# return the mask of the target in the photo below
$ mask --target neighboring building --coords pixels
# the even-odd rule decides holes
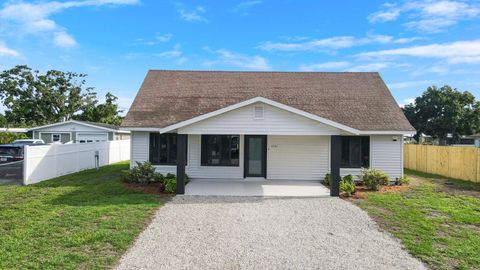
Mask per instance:
[[[177,192],[183,193],[182,177],[185,172],[192,178],[227,179],[264,178],[268,180],[322,180],[326,173],[332,173],[333,179],[338,179],[337,174],[358,176],[362,166],[384,170],[394,180],[403,175],[403,135],[413,135],[415,131],[406,118],[378,73],[343,72],[337,73],[309,72],[232,72],[210,71],[149,71],[122,125],[122,129],[131,130],[131,167],[138,161],[151,161],[161,173],[177,173],[180,179]],[[333,188],[333,196],[339,188]]]
[[[33,139],[42,139],[46,143],[60,142],[63,143],[69,142],[80,143],[107,141],[130,139],[130,131],[120,130],[118,126],[101,123],[72,120],[64,122],[60,122],[42,126],[31,128],[28,130],[32,132]]]
[[[474,134],[470,136],[470,137],[474,139],[474,143],[475,147],[480,147],[480,133],[476,133],[478,134]]]
[[[4,132],[17,133],[26,133],[28,132],[28,128],[0,128],[0,132]]]

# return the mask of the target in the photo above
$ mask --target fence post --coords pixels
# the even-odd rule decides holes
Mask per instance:
[[[28,171],[28,167],[27,169],[28,163],[28,154],[29,146],[27,145],[24,146],[24,150],[23,157],[24,155],[23,164],[23,176],[22,183],[23,185],[27,185],[28,181],[27,173]]]

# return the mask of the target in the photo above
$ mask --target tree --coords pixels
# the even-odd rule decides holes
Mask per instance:
[[[90,121],[107,123],[112,124],[120,124],[122,119],[119,115],[118,105],[116,103],[117,99],[112,93],[107,93],[105,103],[98,104],[97,94],[92,87],[86,87],[85,74],[79,74],[72,72],[66,72],[55,70],[50,70],[43,74],[24,65],[20,65],[8,70],[3,71],[0,75],[0,98],[6,108],[5,113],[6,122],[11,126],[31,126],[40,125],[79,118]]]
[[[407,118],[417,131],[416,138],[418,139],[421,133],[427,134],[439,139],[441,145],[445,145],[448,134],[450,134],[455,142],[463,135],[468,135],[476,132],[480,130],[480,102],[475,100],[474,95],[467,91],[461,92],[446,85],[440,88],[434,86],[428,87],[426,91],[420,96],[416,98],[414,103],[406,105],[402,110]]]
[[[105,96],[105,102],[97,105],[97,101],[95,104],[90,104],[84,108],[82,113],[74,116],[74,119],[88,121],[105,123],[115,125],[120,125],[123,119],[119,114],[124,111],[118,109],[118,105],[117,102],[118,98],[109,92]]]

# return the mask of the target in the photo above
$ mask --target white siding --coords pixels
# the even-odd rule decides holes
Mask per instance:
[[[267,142],[268,146],[267,157],[267,179],[292,180],[321,180],[329,170],[330,148],[330,136],[268,136]]]
[[[259,102],[254,104],[237,109],[184,127],[179,129],[177,133],[188,134],[254,134],[277,135],[326,135],[339,134],[342,132],[338,129],[318,122],[276,107],[265,104]],[[254,108],[259,105],[264,105],[264,115],[263,119],[254,119]]]
[[[130,161],[131,167],[134,166],[136,161],[141,162],[148,161],[149,159],[149,134],[148,132],[144,132],[132,131],[131,136],[131,157]]]
[[[390,175],[392,181],[399,177],[403,176],[403,144],[402,135],[372,135],[370,141],[371,146],[370,149],[371,167],[376,169],[380,169]],[[394,136],[397,137],[397,141],[392,140]]]
[[[355,178],[353,179],[358,179],[359,174],[360,176],[361,168],[341,168],[340,171],[340,176],[343,177],[349,175],[351,175]]]

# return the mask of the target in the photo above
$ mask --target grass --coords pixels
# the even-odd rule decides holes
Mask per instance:
[[[147,224],[151,216],[161,203],[158,197],[126,189],[120,181],[121,170],[128,169],[128,163],[124,162],[102,167],[99,171],[89,170],[60,177],[30,186],[0,186],[0,269],[104,269],[113,266]]]
[[[368,193],[366,200],[360,201],[359,205],[373,217],[384,230],[388,231],[398,238],[409,251],[413,255],[417,257],[434,269],[480,269],[480,184],[412,171],[405,171],[412,178],[416,184],[406,191],[397,193]]]

